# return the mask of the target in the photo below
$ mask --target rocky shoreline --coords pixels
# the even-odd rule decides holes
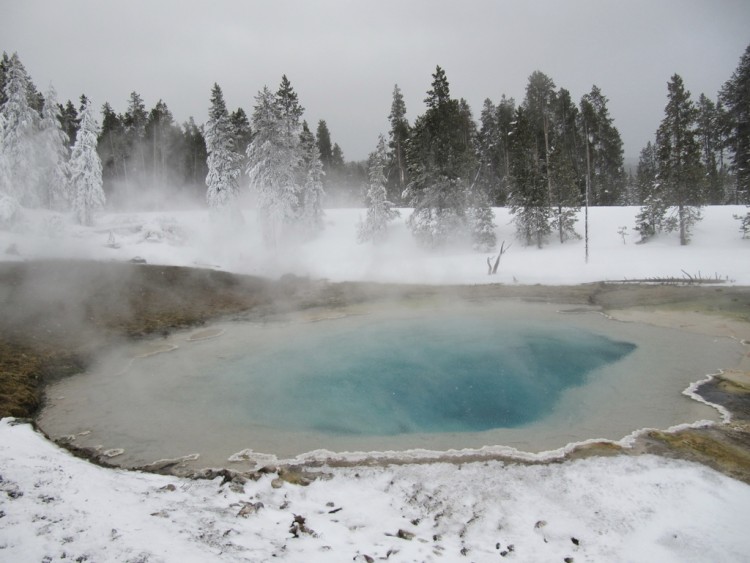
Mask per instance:
[[[592,307],[624,320],[634,317],[646,322],[750,340],[750,288],[607,283],[564,286],[477,285],[473,286],[420,286],[361,283],[333,283],[287,276],[275,281],[203,269],[96,262],[0,262],[0,416],[33,418],[43,403],[45,385],[55,379],[81,371],[96,351],[117,341],[156,335],[234,315],[256,318],[304,309],[345,307],[357,302],[446,299],[481,301],[508,298]],[[493,456],[427,459],[418,462],[446,461],[465,462],[490,459],[516,463],[550,463],[596,455],[635,455],[649,453],[697,461],[750,484],[750,352],[736,370],[712,378],[696,390],[707,401],[724,406],[731,414],[731,422],[700,428],[687,428],[676,432],[646,431],[625,447],[607,442],[584,444],[553,460],[540,462]],[[308,467],[269,467],[242,475],[224,469],[226,480],[255,478],[263,472],[275,472],[281,480],[305,481],[318,475],[316,463]],[[67,449],[102,465],[112,465],[100,452],[80,449],[67,442]],[[178,464],[167,463],[141,469],[164,473],[179,473]],[[398,464],[404,460],[380,459],[357,463]],[[193,472],[193,477],[215,477],[215,471]]]

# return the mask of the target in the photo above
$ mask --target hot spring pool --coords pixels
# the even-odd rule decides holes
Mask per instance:
[[[617,322],[591,311],[560,312],[552,305],[500,301],[490,303],[369,305],[334,311],[316,311],[262,322],[234,321],[130,346],[105,354],[89,372],[64,380],[48,389],[48,404],[39,418],[40,426],[52,436],[75,435],[76,444],[124,450],[114,461],[130,466],[198,453],[197,466],[229,465],[228,459],[261,463],[275,457],[285,459],[320,450],[340,452],[470,449],[508,447],[532,453],[561,447],[572,442],[598,438],[619,439],[642,427],[662,428],[717,417],[716,410],[681,394],[689,384],[737,359],[741,353],[735,342],[640,324]]]

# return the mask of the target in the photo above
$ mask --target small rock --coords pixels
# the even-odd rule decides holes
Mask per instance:
[[[540,529],[546,526],[547,524],[547,522],[543,520],[540,520],[535,523],[535,529]]]
[[[300,515],[294,515],[294,519],[289,531],[293,536],[293,537],[298,538],[300,533],[308,534],[314,537],[318,537],[316,533],[306,525],[306,518]]]
[[[170,483],[158,489],[161,491],[167,491],[172,492],[176,490],[176,486],[175,485]]]
[[[264,504],[261,502],[254,503],[250,502],[243,502],[243,506],[240,510],[237,516],[246,517],[257,512],[261,509],[264,508]]]
[[[577,546],[580,545],[580,540],[574,537],[571,537],[571,541],[573,544]]]
[[[415,534],[405,530],[401,529],[399,529],[396,535],[398,538],[410,541],[411,540],[415,537]]]
[[[564,558],[564,563],[574,563],[574,559],[571,557],[568,557]]]
[[[130,263],[137,264],[146,264],[147,262],[145,259],[139,256],[135,256],[129,260]]]
[[[283,486],[284,482],[285,481],[280,478],[276,478],[271,481],[271,487],[275,489],[279,489]]]

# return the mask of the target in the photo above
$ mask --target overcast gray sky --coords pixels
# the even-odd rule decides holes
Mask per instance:
[[[97,106],[107,101],[119,112],[124,111],[130,91],[140,92],[149,110],[161,97],[180,123],[192,116],[201,124],[206,119],[212,83],[220,83],[230,110],[241,106],[251,115],[255,95],[265,84],[275,91],[282,74],[287,74],[306,109],[304,116],[314,129],[319,119],[326,119],[334,142],[338,142],[348,160],[362,159],[375,147],[378,133],[387,133],[393,86],[397,83],[403,91],[410,121],[424,111],[423,101],[436,65],[445,68],[453,96],[467,98],[477,120],[485,97],[497,102],[502,94],[522,100],[528,76],[539,69],[578,99],[596,83],[610,100],[609,108],[625,144],[626,157],[635,158],[654,133],[663,115],[667,82],[672,74],[679,73],[696,100],[701,91],[714,99],[722,83],[730,77],[750,40],[750,0],[510,0],[502,1],[480,0],[264,0],[0,0],[0,50],[18,53],[38,88],[43,91],[52,82],[62,100],[75,100],[84,92]]]

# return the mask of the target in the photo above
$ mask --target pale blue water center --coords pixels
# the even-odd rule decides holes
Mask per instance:
[[[497,319],[460,315],[379,321],[354,327],[342,323],[319,331],[313,326],[307,331],[259,352],[221,360],[215,367],[215,385],[232,389],[233,415],[258,424],[339,434],[370,435],[391,435],[419,432],[471,432],[521,426],[549,413],[565,388],[582,385],[591,371],[625,356],[636,348],[632,343],[620,342],[580,329],[559,327],[554,329],[520,323],[498,323]]]

